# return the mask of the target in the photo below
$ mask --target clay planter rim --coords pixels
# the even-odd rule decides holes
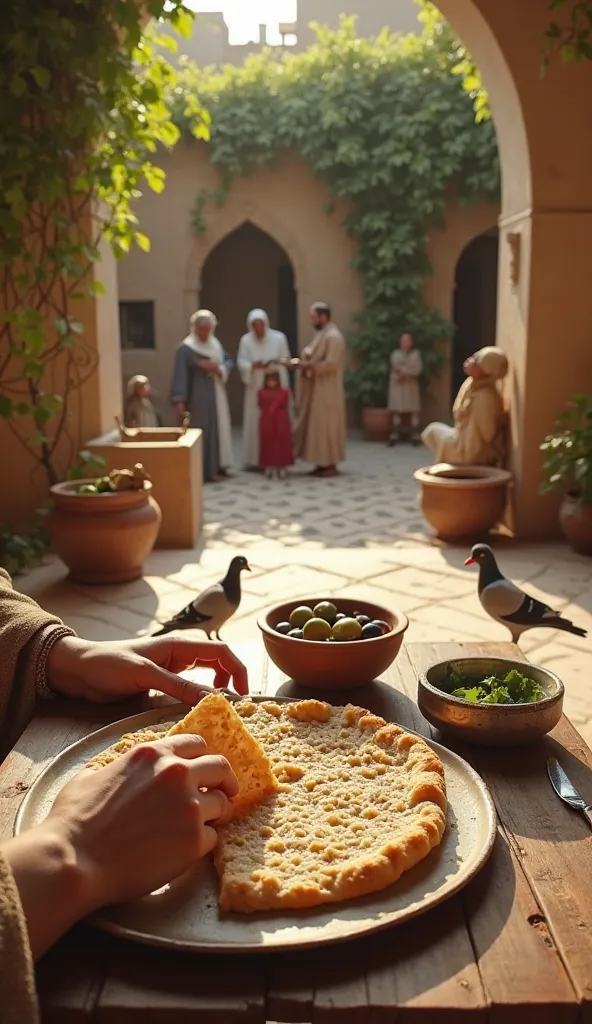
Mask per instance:
[[[51,486],[50,492],[54,498],[57,506],[71,510],[95,514],[137,507],[145,503],[150,495],[152,488],[152,484],[146,481],[142,490],[135,490],[89,494],[77,494],[78,487],[95,483],[96,478],[67,481]]]
[[[507,470],[498,468],[472,465],[456,466],[450,464],[442,463],[431,466],[422,467],[414,472],[414,479],[422,484],[439,486],[451,489],[464,489],[468,490],[483,489],[504,484],[509,485],[512,481],[512,474]],[[461,473],[466,475],[460,477]]]
[[[321,596],[305,597],[279,603],[262,611],[258,618],[258,623],[268,655],[275,664],[292,679],[312,689],[347,689],[364,685],[376,678],[391,665],[399,653],[409,622],[407,616],[397,609],[389,609],[369,601]],[[272,625],[287,619],[293,609],[305,603],[312,607],[322,600],[334,600],[342,611],[351,614],[354,610],[388,622],[393,628],[381,637],[329,644],[325,641],[304,640],[277,633]],[[377,668],[366,671],[363,665],[366,659]],[[349,650],[349,664],[342,664]],[[286,665],[292,663],[291,669]]]

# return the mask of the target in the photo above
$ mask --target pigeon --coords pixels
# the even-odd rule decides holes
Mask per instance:
[[[478,594],[482,607],[493,619],[507,626],[510,631],[513,643],[517,643],[522,633],[529,629],[537,627],[548,627],[558,629],[582,637],[587,637],[587,632],[570,621],[561,617],[561,613],[527,594],[509,580],[503,576],[497,564],[494,554],[488,545],[481,543],[473,546],[470,557],[465,561],[464,565],[479,564]]]
[[[202,629],[210,640],[212,632],[220,640],[220,630],[223,625],[238,609],[241,599],[241,586],[240,577],[243,570],[251,571],[245,556],[235,556],[230,563],[226,576],[218,583],[206,589],[178,613],[164,624],[153,636],[160,636],[178,629]]]

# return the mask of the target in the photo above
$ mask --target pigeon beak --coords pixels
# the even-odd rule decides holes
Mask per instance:
[[[474,564],[475,564],[475,559],[472,557],[470,557],[465,560],[464,565],[467,566]]]
[[[252,571],[250,565],[247,563],[245,563],[244,567],[247,571],[251,572]]]

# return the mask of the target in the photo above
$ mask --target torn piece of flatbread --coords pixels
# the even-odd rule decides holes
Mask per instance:
[[[237,815],[259,803],[278,788],[278,782],[271,768],[270,762],[260,743],[250,732],[235,710],[234,705],[221,694],[216,693],[207,696],[178,723],[170,729],[169,735],[182,734],[194,734],[203,737],[211,754],[221,754],[228,760],[237,778],[239,790],[232,803]]]

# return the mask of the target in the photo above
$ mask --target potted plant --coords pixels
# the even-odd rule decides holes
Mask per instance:
[[[362,425],[366,439],[370,441],[386,442],[390,436],[393,414],[387,409],[387,400],[389,365],[387,360],[368,359],[356,369],[349,372],[347,379],[348,396],[361,410]]]
[[[540,487],[541,493],[564,491],[559,513],[560,524],[566,538],[574,550],[582,554],[592,555],[592,395],[578,394],[569,403],[567,408],[558,418],[554,432],[546,437],[540,446],[544,456],[543,467],[543,481]]]
[[[53,505],[48,518],[48,529],[53,548],[69,569],[70,578],[73,582],[89,584],[123,583],[139,578],[143,571],[142,563],[154,546],[161,523],[161,510],[151,495],[151,480],[142,465],[138,464],[132,469],[113,470],[108,476],[71,480],[51,486]]]

